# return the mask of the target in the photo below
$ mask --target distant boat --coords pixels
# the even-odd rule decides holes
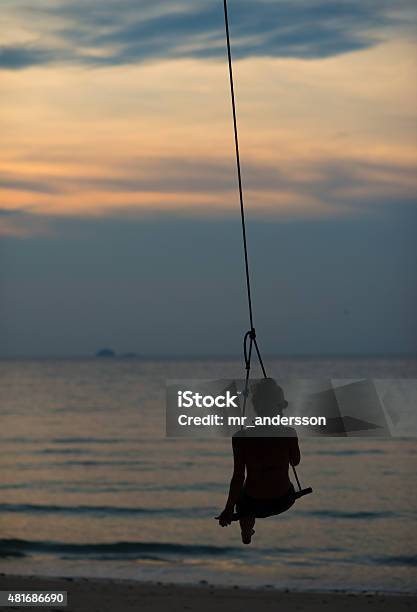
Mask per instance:
[[[96,352],[96,357],[103,358],[112,358],[116,356],[116,354],[114,350],[108,348],[104,348]]]

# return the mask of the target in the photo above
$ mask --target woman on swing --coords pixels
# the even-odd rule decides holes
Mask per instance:
[[[234,466],[227,502],[223,511],[217,518],[222,527],[230,525],[232,521],[235,507],[239,519],[243,544],[250,544],[254,531],[255,519],[279,514],[289,509],[295,502],[295,490],[289,479],[288,471],[290,465],[297,466],[300,461],[300,453],[296,431],[290,427],[271,427],[261,426],[239,431],[232,439]],[[288,405],[282,389],[273,379],[265,378],[252,387],[252,402],[257,416],[275,416],[283,411]]]

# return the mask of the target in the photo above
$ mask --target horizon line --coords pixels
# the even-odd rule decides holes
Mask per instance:
[[[174,353],[157,353],[153,354],[147,353],[142,354],[131,351],[126,351],[109,356],[99,356],[94,353],[66,354],[48,354],[44,355],[34,354],[6,355],[0,355],[0,361],[27,360],[96,360],[103,361],[122,360],[126,361],[141,360],[199,360],[197,359],[205,360],[218,359],[229,361],[240,361],[243,356],[234,354],[204,353],[205,354],[189,353],[182,354]],[[357,358],[364,359],[384,359],[388,358],[393,359],[406,359],[417,360],[417,352],[390,352],[384,353],[358,352],[338,353],[340,352],[318,353],[308,352],[302,353],[292,352],[290,353],[265,353],[263,358],[276,359],[353,359]]]

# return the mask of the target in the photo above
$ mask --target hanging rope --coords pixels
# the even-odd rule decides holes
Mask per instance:
[[[243,417],[245,414],[251,364],[252,348],[255,347],[258,358],[265,379],[267,376],[256,338],[256,332],[254,326],[249,265],[246,230],[245,213],[240,160],[239,145],[234,84],[232,60],[229,26],[227,0],[224,0],[224,12],[229,73],[234,134],[236,162],[239,194],[242,232],[246,281],[248,307],[249,313],[250,330],[245,333],[244,340],[244,354],[246,373],[242,414]]]
[[[243,193],[240,160],[239,145],[235,98],[233,72],[231,51],[229,27],[227,0],[224,0],[224,8],[227,48],[231,97],[233,120],[236,159],[240,206],[241,220],[243,241],[245,268],[249,316],[251,332],[254,331],[253,315],[250,280],[247,243],[246,233],[245,216]]]

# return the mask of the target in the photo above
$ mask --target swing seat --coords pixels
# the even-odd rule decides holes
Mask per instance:
[[[301,497],[312,493],[313,491],[314,490],[310,487],[306,487],[308,488],[301,489],[297,491],[295,491],[295,498],[297,499]]]
[[[253,516],[256,518],[266,518],[270,516],[276,516],[289,510],[294,504],[296,500],[305,495],[307,495],[313,492],[312,488],[308,487],[303,489],[300,488],[296,491],[293,487],[288,494],[276,499],[256,500],[247,496],[243,493],[237,505],[237,512],[234,513],[232,517],[232,521],[236,521],[246,516]]]

